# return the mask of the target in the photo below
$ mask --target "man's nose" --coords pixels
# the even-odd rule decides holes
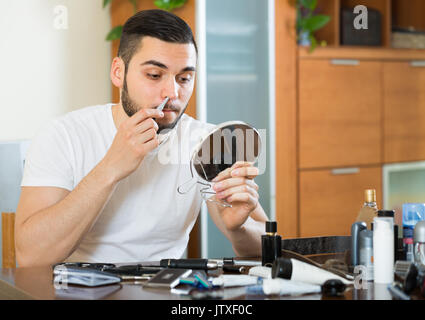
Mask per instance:
[[[178,98],[178,94],[179,86],[177,82],[176,82],[174,78],[168,80],[162,90],[162,96],[165,97],[169,97],[171,101],[176,99]]]

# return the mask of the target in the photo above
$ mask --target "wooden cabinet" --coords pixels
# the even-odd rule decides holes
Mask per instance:
[[[381,70],[382,64],[374,61],[301,59],[299,65],[299,136],[300,168],[311,168],[376,164],[381,163]]]
[[[389,162],[425,160],[425,87],[423,69],[409,66],[409,60],[425,60],[425,50],[392,48],[392,27],[413,27],[418,30],[422,30],[425,22],[424,0],[364,0],[361,4],[380,11],[382,19],[382,47],[342,46],[340,39],[340,8],[357,6],[360,2],[355,0],[318,0],[317,12],[328,15],[332,18],[326,26],[315,33],[317,40],[328,42],[326,47],[319,46],[312,52],[306,47],[297,47],[295,34],[296,8],[287,1],[276,1],[276,176],[276,216],[280,232],[284,237],[307,236],[349,234],[351,226],[363,202],[364,188],[376,188],[378,203],[382,205],[381,166]],[[330,169],[356,167],[361,169],[357,174],[332,175]],[[336,60],[337,65],[330,63]]]
[[[377,167],[361,167],[349,169],[344,173],[344,171],[320,170],[304,170],[300,172],[300,237],[336,235],[350,235],[351,226],[364,202],[364,190],[370,188],[375,188],[377,191],[377,199],[381,199],[382,182],[381,169],[378,165]]]
[[[421,61],[385,62],[383,68],[383,88],[384,110],[384,161],[388,163],[394,162],[413,161],[425,160],[425,60]]]

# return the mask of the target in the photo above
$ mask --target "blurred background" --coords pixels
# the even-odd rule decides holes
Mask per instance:
[[[241,120],[267,131],[266,144],[267,171],[256,179],[260,187],[260,202],[270,218],[278,222],[278,233],[287,238],[329,235],[347,235],[364,201],[364,189],[376,189],[378,209],[396,209],[396,221],[401,224],[401,204],[408,202],[425,202],[425,0],[195,0],[179,1],[165,0],[36,0],[14,1],[0,0],[0,25],[4,31],[0,45],[2,66],[0,101],[0,212],[15,212],[18,201],[26,148],[31,139],[48,120],[64,113],[87,106],[119,101],[118,89],[112,87],[109,76],[110,64],[118,49],[120,28],[135,11],[160,7],[169,10],[183,18],[193,29],[199,48],[197,83],[187,112],[190,116],[215,124],[230,120]],[[187,255],[191,257],[218,257],[234,255],[229,241],[224,238],[209,218],[205,205],[192,233]],[[172,9],[171,4],[182,5]]]

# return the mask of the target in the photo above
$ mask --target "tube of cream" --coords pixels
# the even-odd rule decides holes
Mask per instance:
[[[259,281],[258,277],[247,275],[221,275],[218,277],[212,277],[209,279],[215,287],[216,286],[226,287],[239,286],[245,286],[254,285],[258,283]]]
[[[317,285],[278,278],[273,279],[264,279],[262,285],[255,285],[246,288],[246,294],[263,295],[301,295],[306,294],[321,293],[321,286]]]
[[[274,278],[279,277],[285,279],[308,283],[313,284],[321,285],[328,280],[332,279],[336,279],[340,280],[345,284],[353,284],[353,281],[348,280],[329,271],[322,269],[310,264],[301,261],[296,259],[279,258],[275,260],[272,270],[272,277]]]
[[[312,284],[295,281],[276,278],[277,279],[263,279],[263,290],[266,295],[274,294],[285,295],[295,295],[317,293],[321,293],[321,286]]]

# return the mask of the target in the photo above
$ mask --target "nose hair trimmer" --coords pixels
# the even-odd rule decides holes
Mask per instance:
[[[169,97],[166,97],[163,101],[157,108],[157,110],[162,111],[169,99]]]
[[[168,138],[169,134],[169,132],[167,133],[159,133],[158,135],[160,143],[159,143],[160,145]],[[157,110],[162,111],[165,106],[169,100],[169,97],[166,97],[163,101],[157,108]]]

